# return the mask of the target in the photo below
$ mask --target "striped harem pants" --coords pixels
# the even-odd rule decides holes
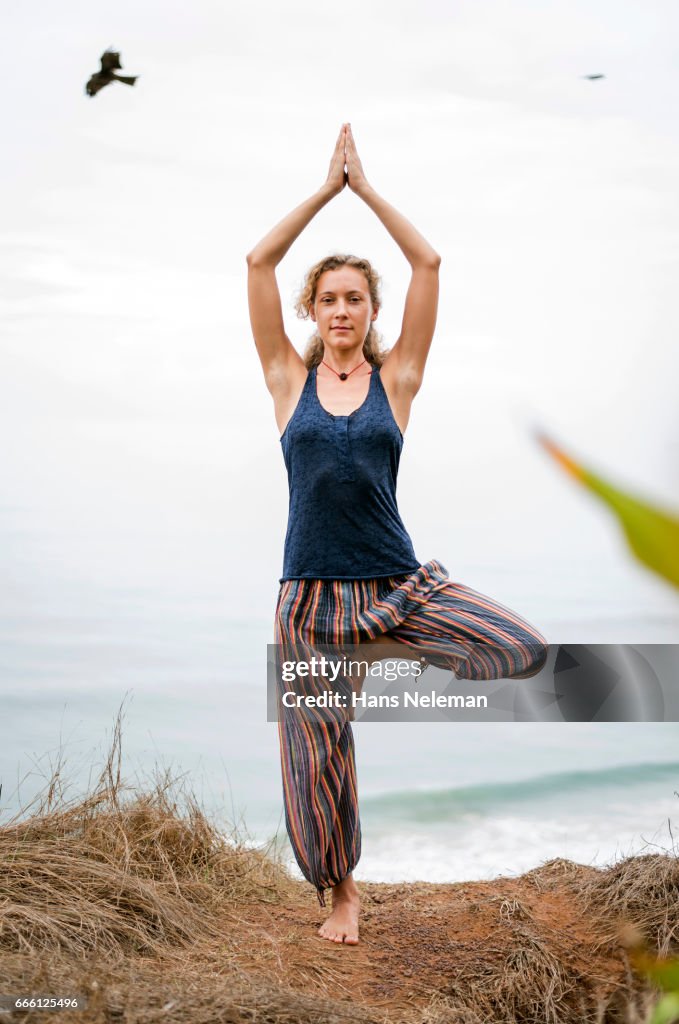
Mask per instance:
[[[350,648],[385,634],[431,664],[452,671],[458,679],[485,680],[536,675],[545,664],[548,646],[542,635],[522,617],[496,601],[460,583],[450,581],[446,569],[434,559],[407,575],[384,578],[349,580],[300,579],[284,581],[280,587],[275,620],[276,659],[280,662],[303,662],[323,648]],[[347,708],[300,709],[279,704],[278,719],[286,825],[295,858],[305,878],[315,886],[321,906],[325,906],[324,891],[342,881],[359,862],[361,847],[353,734]],[[304,680],[305,694],[319,694],[329,688],[329,680],[311,676]],[[332,683],[335,691],[342,682],[351,694],[351,679]],[[278,671],[279,695],[286,689]]]

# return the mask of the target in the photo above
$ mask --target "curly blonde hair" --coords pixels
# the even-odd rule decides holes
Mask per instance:
[[[324,272],[346,266],[355,268],[363,273],[368,284],[371,303],[374,309],[381,307],[380,278],[368,260],[347,254],[335,254],[324,258],[312,266],[306,274],[304,282],[295,302],[295,309],[299,319],[308,319],[315,300],[318,282]],[[371,322],[369,330],[363,345],[363,355],[370,364],[377,367],[381,366],[387,353],[382,346],[382,339]],[[316,330],[308,341],[303,358],[307,370],[317,365],[323,360],[324,349],[323,340]]]

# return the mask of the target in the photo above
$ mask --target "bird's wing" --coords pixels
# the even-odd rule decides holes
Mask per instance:
[[[99,72],[92,75],[86,84],[85,89],[86,93],[90,96],[94,96],[101,89],[111,81],[110,77],[105,76]]]
[[[122,67],[120,60],[120,53],[112,50],[106,50],[101,58],[101,69],[104,71],[111,71],[115,69],[121,69]]]

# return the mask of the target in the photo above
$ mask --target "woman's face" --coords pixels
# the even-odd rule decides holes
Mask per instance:
[[[372,321],[377,318],[377,310],[372,307],[367,279],[361,271],[353,267],[344,266],[337,269],[325,271],[320,277],[317,286],[315,301],[310,313],[324,344],[339,351],[362,346]]]

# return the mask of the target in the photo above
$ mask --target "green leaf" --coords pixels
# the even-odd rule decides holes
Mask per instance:
[[[662,997],[656,1006],[650,1019],[648,1024],[676,1024],[679,1020],[679,993],[672,993]]]
[[[659,960],[645,968],[646,973],[654,982],[654,983],[665,991],[679,993],[679,961],[676,960],[668,961]]]
[[[656,507],[643,500],[621,490],[573,459],[543,434],[537,434],[537,440],[564,469],[606,505],[614,514],[632,551],[642,564],[679,588],[679,516]]]

